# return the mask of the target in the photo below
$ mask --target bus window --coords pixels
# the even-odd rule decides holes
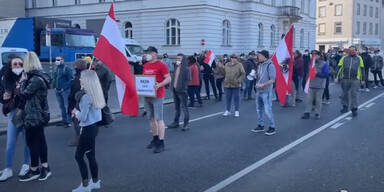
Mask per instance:
[[[80,35],[70,34],[66,34],[65,37],[66,42],[66,46],[73,47],[95,47],[96,44],[95,37],[91,35]]]
[[[64,45],[63,40],[63,34],[51,34],[51,45],[54,46],[62,46]],[[41,34],[40,41],[41,46],[46,46],[46,41],[45,34]]]

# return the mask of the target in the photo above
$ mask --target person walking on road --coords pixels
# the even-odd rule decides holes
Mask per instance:
[[[153,153],[160,153],[164,151],[165,147],[164,141],[165,135],[165,126],[163,118],[163,102],[165,95],[165,86],[171,82],[171,79],[168,68],[164,63],[158,60],[158,50],[154,47],[150,46],[147,50],[146,59],[148,61],[144,66],[143,75],[154,75],[156,78],[155,91],[156,89],[156,97],[153,98],[147,97],[144,100],[144,105],[147,112],[149,116],[151,129],[153,137],[152,141],[150,143],[147,147],[149,149],[154,149]]]
[[[79,59],[75,61],[74,66],[76,73],[75,71],[75,76],[71,84],[69,97],[68,98],[68,114],[71,115],[73,110],[76,106],[78,102],[77,103],[76,97],[76,93],[80,91],[81,90],[80,79],[81,73],[82,71],[87,69],[87,63],[84,59]],[[69,145],[70,147],[74,147],[78,145],[78,141],[80,136],[80,128],[79,123],[77,119],[72,117],[73,126],[75,131],[75,136],[72,141],[70,141]]]
[[[347,113],[350,105],[351,110],[354,117],[358,115],[358,98],[360,83],[363,79],[363,75],[364,63],[362,58],[356,54],[356,47],[352,46],[349,49],[349,55],[342,58],[339,63],[339,69],[335,81],[336,83],[340,82],[342,90],[342,98],[341,102],[342,106],[341,113]]]
[[[179,126],[179,121],[181,113],[181,109],[183,110],[184,118],[184,122],[183,126],[182,131],[186,131],[189,129],[188,124],[189,126],[189,122],[188,99],[188,95],[187,91],[188,87],[188,84],[191,80],[191,74],[189,69],[187,65],[188,62],[186,56],[180,53],[177,56],[176,61],[175,72],[172,76],[171,89],[173,93],[174,96],[175,114],[174,120],[172,124],[167,126],[169,127],[167,128],[178,128]]]
[[[256,80],[256,101],[258,120],[258,126],[251,131],[257,133],[261,132],[265,132],[266,135],[270,136],[276,134],[276,127],[274,118],[272,110],[272,103],[273,85],[275,81],[276,77],[276,70],[273,63],[269,58],[269,52],[265,50],[258,52],[258,62]],[[264,118],[264,111],[269,121],[269,128],[265,131],[264,125],[265,127]]]
[[[22,167],[19,173],[19,176],[24,176],[29,169],[30,157],[29,149],[26,143],[25,134],[25,129],[20,128],[15,126],[13,122],[13,118],[17,110],[21,109],[24,103],[19,95],[20,81],[23,70],[23,60],[18,57],[13,57],[10,62],[6,68],[3,81],[1,82],[4,86],[5,90],[3,95],[1,95],[3,102],[2,110],[4,115],[8,117],[7,137],[6,152],[6,168],[2,171],[0,171],[0,182],[3,182],[14,176],[13,175],[13,170],[12,170],[17,141],[19,134],[22,134],[22,139],[24,143],[24,159]]]
[[[320,119],[320,115],[322,104],[322,98],[326,83],[329,72],[329,64],[324,61],[320,52],[319,51],[315,51],[315,59],[316,77],[312,79],[311,80],[309,86],[310,90],[307,98],[306,107],[304,114],[301,119],[309,119],[312,109],[314,109],[316,119]]]
[[[200,71],[197,62],[196,58],[192,56],[189,56],[188,59],[189,64],[189,68],[191,75],[191,80],[188,85],[188,92],[190,101],[188,107],[194,107],[195,99],[196,97],[198,104],[199,102],[199,106],[202,107],[202,101],[199,90],[200,82]]]
[[[73,74],[71,68],[64,63],[64,59],[62,56],[58,56],[55,63],[57,67],[56,68],[53,79],[53,88],[55,89],[57,101],[61,110],[62,122],[57,125],[68,127],[72,126],[71,125],[71,119],[67,112],[68,110],[68,98],[70,91],[71,83],[73,79]]]
[[[81,91],[76,94],[79,99],[78,108],[74,108],[71,115],[78,120],[81,128],[80,133],[79,145],[77,147],[75,157],[81,174],[82,180],[80,186],[71,192],[86,192],[101,188],[101,182],[99,179],[98,170],[98,166],[95,155],[95,149],[96,137],[98,133],[98,127],[97,123],[101,121],[102,119],[101,109],[105,107],[106,103],[104,97],[100,81],[95,71],[89,70],[83,70],[81,74],[80,82],[82,87]],[[89,180],[88,173],[88,169],[83,156],[86,155],[88,159],[92,180]]]
[[[23,66],[24,72],[21,79],[21,84],[20,93],[25,100],[25,104],[23,109],[24,113],[21,118],[22,118],[23,126],[26,130],[26,139],[30,152],[31,162],[29,170],[25,175],[20,177],[20,181],[26,182],[38,179],[42,182],[52,175],[48,163],[48,149],[44,132],[44,128],[48,123],[50,119],[50,116],[47,97],[49,85],[51,80],[48,74],[44,73],[40,62],[37,56],[34,52],[29,52],[25,57]],[[14,115],[18,117],[18,114]]]
[[[234,101],[235,115],[235,117],[239,117],[240,113],[239,114],[240,104],[240,90],[243,80],[245,76],[245,72],[242,64],[238,61],[238,57],[234,54],[230,56],[230,62],[225,65],[225,77],[224,82],[226,97],[226,110],[223,115],[224,116],[228,116],[231,114],[232,100]]]
[[[379,86],[378,77],[379,77],[380,82],[382,86],[384,86],[384,82],[382,74],[383,64],[384,64],[383,57],[380,55],[379,54],[380,50],[378,49],[376,50],[375,50],[373,58],[373,64],[371,70],[372,74],[373,72],[375,86],[372,88],[376,88],[375,89]]]

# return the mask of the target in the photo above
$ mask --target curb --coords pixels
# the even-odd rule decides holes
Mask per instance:
[[[47,126],[51,126],[61,121],[61,118],[54,118],[56,119],[51,119]],[[165,106],[166,105],[173,103],[173,99],[165,99],[164,102]],[[0,136],[5,135],[7,133],[7,129],[6,128],[4,129],[0,129]],[[116,109],[115,110],[111,109],[111,113],[114,114],[120,114],[121,112],[120,110]],[[144,108],[144,106],[140,106],[139,109],[139,110]]]

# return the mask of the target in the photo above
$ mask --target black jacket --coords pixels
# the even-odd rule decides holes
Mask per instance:
[[[27,128],[41,126],[43,121],[44,122],[48,123],[49,119],[49,110],[47,97],[48,93],[49,86],[51,81],[49,75],[39,70],[34,70],[27,73],[28,78],[21,83],[21,87],[20,94],[25,98],[26,102],[24,108],[24,126]]]
[[[95,70],[100,81],[103,92],[105,98],[108,98],[108,94],[110,87],[111,84],[113,80],[112,72],[103,64],[99,65],[96,65]]]
[[[68,114],[71,114],[72,111],[75,107],[77,102],[75,96],[77,92],[81,90],[80,79],[81,74],[81,70],[76,70],[75,76],[73,80],[70,88],[70,92],[68,98]]]
[[[362,60],[363,58],[364,65],[364,69],[367,70],[373,65],[372,57],[367,53],[365,52],[361,54]]]
[[[254,59],[250,58],[249,59],[245,61],[243,67],[244,65],[245,75],[249,75],[251,73],[252,69],[256,69],[256,61]]]
[[[19,81],[21,77],[21,75],[19,75],[19,76],[15,74],[10,70],[6,70],[4,74],[3,79],[4,90],[9,93],[11,93],[11,98],[8,100],[4,100],[3,103],[3,114],[5,115],[7,114],[18,107],[24,106],[24,103],[22,99],[19,94],[19,90],[17,89],[16,88],[17,84]],[[3,95],[0,96],[3,97]]]
[[[179,75],[178,80],[176,83],[176,88],[174,88],[176,71],[177,68],[175,68],[175,72],[172,75],[172,79],[170,87],[175,91],[178,92],[187,92],[188,84],[190,82],[191,78],[191,74],[189,69],[187,65],[187,59],[184,59],[180,65],[180,71]]]

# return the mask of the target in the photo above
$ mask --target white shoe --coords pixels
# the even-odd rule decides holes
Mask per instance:
[[[378,87],[379,86],[374,86],[373,89],[377,89]]]
[[[23,164],[18,175],[19,176],[23,176],[27,173],[29,169],[29,165],[25,164]]]
[[[223,115],[224,116],[229,116],[231,113],[229,111],[225,111]]]
[[[239,117],[240,116],[239,111],[235,111],[235,117]]]
[[[2,182],[7,181],[9,178],[13,177],[13,171],[11,169],[7,168],[3,170],[1,175],[0,178],[0,182]]]
[[[72,190],[72,192],[91,192],[90,185],[89,185],[86,187],[83,186],[83,184],[79,184],[81,185],[77,188]]]
[[[99,189],[101,188],[101,180],[98,180],[95,184],[93,180],[91,180],[89,184],[89,188],[90,190]]]
[[[366,92],[370,92],[370,89],[368,88],[365,89]]]

